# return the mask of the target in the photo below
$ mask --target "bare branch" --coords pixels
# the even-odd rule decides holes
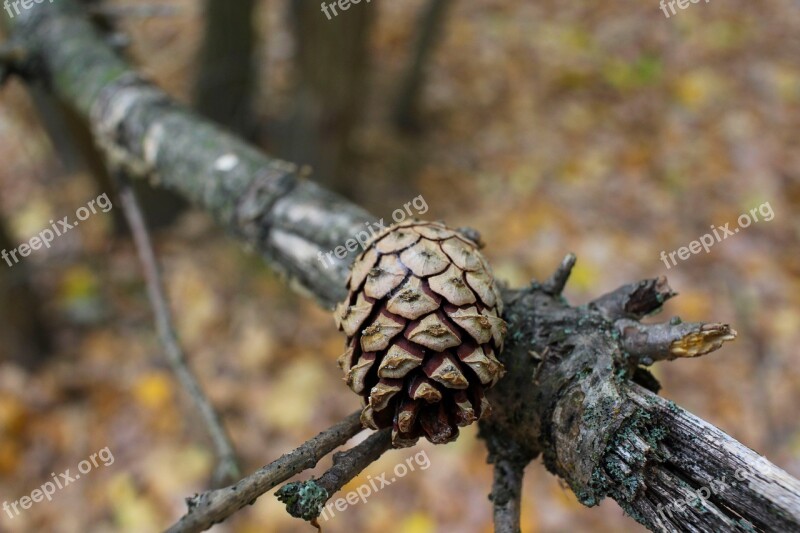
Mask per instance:
[[[244,141],[179,105],[164,92],[146,81],[112,50],[87,19],[81,7],[73,0],[37,5],[11,20],[0,19],[23,44],[36,51],[36,67],[46,79],[59,81],[48,87],[80,116],[88,119],[96,143],[109,157],[129,170],[132,178],[147,179],[178,194],[207,212],[252,250],[261,255],[279,272],[287,276],[292,286],[312,295],[327,308],[332,308],[345,298],[348,268],[356,253],[339,258],[331,252],[365,228],[364,223],[376,219],[366,211],[308,180],[297,165],[269,157]]]
[[[494,523],[495,533],[519,533],[521,529],[520,522],[522,483],[525,464],[504,458],[496,458],[494,466],[494,482],[490,498],[494,505]]]
[[[676,320],[669,323],[651,324],[644,324],[628,319],[617,320],[615,324],[620,333],[623,347],[638,363],[649,365],[656,361],[671,360],[678,358],[689,358],[702,356],[719,349],[724,342],[734,340],[738,333],[728,325],[717,323],[681,323]]]
[[[591,302],[590,307],[596,308],[609,320],[623,318],[640,319],[647,315],[659,310],[667,300],[677,295],[669,286],[666,277],[662,276],[658,278],[645,280],[636,283],[625,285]]]
[[[598,484],[608,483],[610,492],[627,513],[653,530],[680,531],[800,531],[800,482],[762,456],[738,442],[721,430],[668,401],[635,385],[630,385],[625,392],[629,401],[648,414],[649,422],[641,421],[639,428],[623,433],[622,449],[631,450],[624,460],[615,460],[607,456],[602,463],[605,476],[595,476]],[[624,445],[637,435],[644,446],[640,451]],[[657,433],[643,429],[650,423]]]
[[[333,459],[333,466],[322,475],[319,479],[290,483],[278,490],[276,494],[279,500],[286,504],[287,511],[294,517],[301,518],[316,525],[316,519],[320,514],[325,503],[346,484],[364,470],[367,466],[375,461],[386,451],[391,448],[391,428],[385,428],[374,433],[363,442],[347,451],[334,454]]]
[[[573,268],[576,262],[576,258],[575,254],[571,253],[564,258],[559,266],[549,279],[542,284],[542,289],[547,293],[553,295],[560,295],[563,291],[566,284],[571,274]]]
[[[159,338],[163,346],[168,363],[184,389],[188,392],[204,421],[216,451],[218,464],[213,477],[215,486],[239,477],[240,473],[234,449],[217,413],[188,365],[185,354],[178,338],[164,288],[163,281],[143,214],[133,189],[122,170],[113,170],[119,190],[119,195],[124,213],[130,227],[142,266],[147,286],[147,291],[154,315]]]
[[[190,533],[204,531],[213,525],[221,522],[242,508],[253,503],[256,499],[282,482],[303,471],[314,467],[324,457],[336,448],[342,445],[362,430],[359,410],[300,446],[231,486],[203,493],[187,499],[188,511],[179,521],[168,529],[165,533]]]

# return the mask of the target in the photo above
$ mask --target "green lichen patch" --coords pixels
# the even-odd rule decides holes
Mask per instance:
[[[313,480],[302,482],[296,482],[288,483],[276,492],[277,499],[286,505],[287,511],[294,517],[303,519],[307,521],[312,521],[318,517],[325,503],[329,497],[328,491],[320,486]]]

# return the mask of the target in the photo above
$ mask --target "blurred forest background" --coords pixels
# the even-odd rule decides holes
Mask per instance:
[[[480,229],[497,276],[515,287],[547,276],[569,250],[579,261],[565,295],[578,304],[627,282],[665,274],[681,296],[667,303],[666,313],[688,320],[727,321],[739,331],[739,340],[702,359],[654,367],[665,395],[767,457],[795,476],[800,476],[800,358],[800,11],[795,0],[700,2],[666,19],[656,0],[589,2],[485,0],[415,0],[362,2],[328,20],[315,0],[226,0],[107,1],[98,19],[142,71],[179,100],[242,133],[271,154],[313,167],[311,176],[383,217],[421,193],[430,207],[425,217]],[[184,498],[207,487],[213,464],[213,451],[193,406],[173,378],[158,344],[136,254],[117,208],[97,215],[11,269],[0,263],[0,500],[14,501],[107,445],[116,459],[14,519],[0,515],[0,531],[157,531],[185,512]],[[217,229],[207,215],[186,208],[166,194],[143,191],[179,330],[192,364],[229,429],[247,472],[267,463],[358,408],[358,399],[344,386],[336,361],[344,345],[330,314],[289,290],[263,263]],[[30,92],[16,79],[0,95],[0,247],[11,249],[109,189],[82,125],[40,89]],[[491,470],[474,424],[451,446],[421,444],[431,463],[322,524],[324,532],[489,532]],[[643,531],[610,500],[588,510],[536,461],[525,478],[522,531]],[[668,270],[658,254],[675,250],[767,201],[775,219],[757,224]],[[266,532],[314,531],[290,516],[270,493],[213,531]],[[376,477],[411,456],[410,449],[386,454],[365,472]]]

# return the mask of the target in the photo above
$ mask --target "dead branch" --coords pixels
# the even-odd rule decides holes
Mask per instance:
[[[123,171],[112,171],[115,177],[124,214],[131,230],[142,266],[148,293],[156,324],[156,328],[169,365],[183,387],[192,399],[203,420],[211,438],[216,451],[218,463],[213,478],[213,484],[217,486],[228,480],[234,480],[241,476],[233,446],[216,411],[190,368],[177,334],[165,292],[163,281],[145,220],[134,191]]]
[[[301,472],[314,467],[324,457],[362,430],[360,419],[360,411],[358,411],[303,444],[291,452],[283,456],[233,485],[187,498],[188,512],[178,522],[168,529],[165,533],[188,533],[204,531],[213,525],[221,522],[234,513],[246,506],[254,503],[256,499],[280,483]]]
[[[621,319],[615,323],[622,337],[622,345],[636,363],[649,365],[656,361],[673,360],[677,358],[698,357],[712,352],[720,348],[724,342],[734,340],[738,333],[726,324],[686,323],[675,320],[668,323],[654,324],[644,324],[628,319]]]
[[[386,451],[391,448],[391,428],[386,428],[374,433],[363,442],[347,451],[334,454],[333,459],[333,466],[322,475],[319,479],[290,483],[278,490],[276,494],[279,500],[286,504],[287,511],[293,516],[309,521],[314,524],[319,516],[325,503],[346,484],[364,470],[367,466],[375,461]]]
[[[520,533],[521,502],[523,473],[525,465],[503,458],[496,461],[494,467],[494,481],[492,491],[490,495],[494,508],[494,527],[496,533]]]

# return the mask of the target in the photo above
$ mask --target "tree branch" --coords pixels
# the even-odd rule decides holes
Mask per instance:
[[[335,425],[306,442],[294,450],[233,485],[187,498],[188,512],[178,522],[168,529],[165,533],[190,533],[203,531],[220,522],[244,507],[253,503],[259,497],[280,483],[305,470],[315,467],[318,462],[336,448],[342,445],[362,430],[359,410]]]
[[[800,530],[800,482],[716,428],[630,381],[645,373],[626,352],[626,340],[617,327],[618,321],[606,315],[651,313],[659,309],[655,304],[630,307],[623,302],[655,301],[630,295],[663,293],[652,280],[623,287],[613,292],[615,305],[574,307],[534,286],[505,295],[510,334],[501,358],[508,374],[487,395],[494,409],[494,416],[481,421],[481,434],[490,449],[490,459],[506,456],[530,460],[541,454],[548,470],[564,479],[583,504],[593,507],[605,497],[613,497],[630,516],[654,531],[669,530],[716,531],[740,528],[754,530]],[[696,509],[682,513],[670,506],[719,477],[729,480],[739,468],[751,481],[716,491],[705,505],[709,512]],[[732,331],[721,325],[671,324],[650,327],[678,333],[670,338],[682,345],[695,334],[702,340],[704,327],[711,337],[695,346],[709,347],[732,336]],[[706,435],[711,435],[719,444],[708,444]],[[671,509],[676,518],[671,518],[664,509]]]
[[[248,247],[262,255],[272,267],[286,276],[294,287],[314,296],[325,306],[331,309],[346,296],[345,282],[354,253],[339,259],[332,250],[365,229],[364,223],[376,219],[363,209],[303,178],[296,165],[271,158],[213,124],[180,106],[129,68],[96,32],[75,0],[64,0],[57,3],[34,6],[13,19],[4,21],[37,58],[38,73],[57,95],[90,121],[96,142],[113,162],[128,169],[132,175],[174,191],[210,214]]]
[[[119,192],[119,196],[125,216],[131,230],[142,266],[147,287],[147,291],[155,319],[157,331],[169,365],[183,387],[192,399],[205,424],[216,450],[218,464],[213,477],[214,486],[220,485],[226,481],[237,479],[240,475],[234,448],[213,406],[189,366],[175,329],[171,311],[165,293],[163,281],[143,214],[133,189],[122,172],[112,170]]]
[[[637,320],[661,308],[667,300],[677,295],[668,284],[666,277],[662,276],[658,278],[645,280],[640,282],[626,285],[600,297],[590,303],[590,307],[599,310],[607,319],[629,318]]]
[[[521,498],[524,464],[517,463],[512,460],[504,458],[496,460],[494,467],[494,483],[490,498],[493,502],[494,508],[494,523],[495,533],[520,533]]]
[[[375,461],[386,451],[391,448],[391,428],[385,428],[374,433],[363,442],[347,451],[334,454],[333,459],[333,466],[322,475],[320,479],[289,483],[278,490],[276,494],[279,500],[286,504],[287,511],[293,516],[310,522],[315,525],[325,503],[345,485],[363,471],[367,466]]]
[[[790,531],[800,531],[800,482],[724,432],[672,403],[632,383],[624,389],[626,397],[647,419],[639,418],[640,427],[627,432],[629,442],[638,437],[645,445],[638,452],[630,447],[631,454],[606,455],[596,480],[600,484],[608,484],[607,489],[629,515],[654,530],[681,531]]]
[[[615,323],[622,337],[622,344],[635,364],[651,365],[654,361],[673,360],[677,358],[698,357],[712,352],[720,348],[724,342],[734,340],[738,333],[727,324],[685,323],[675,320],[669,323],[651,324],[644,324],[628,319],[620,319]]]
[[[562,293],[574,267],[577,258],[574,254],[570,253],[562,260],[562,262],[550,278],[542,284],[542,289],[549,294],[554,295],[559,295]]]

